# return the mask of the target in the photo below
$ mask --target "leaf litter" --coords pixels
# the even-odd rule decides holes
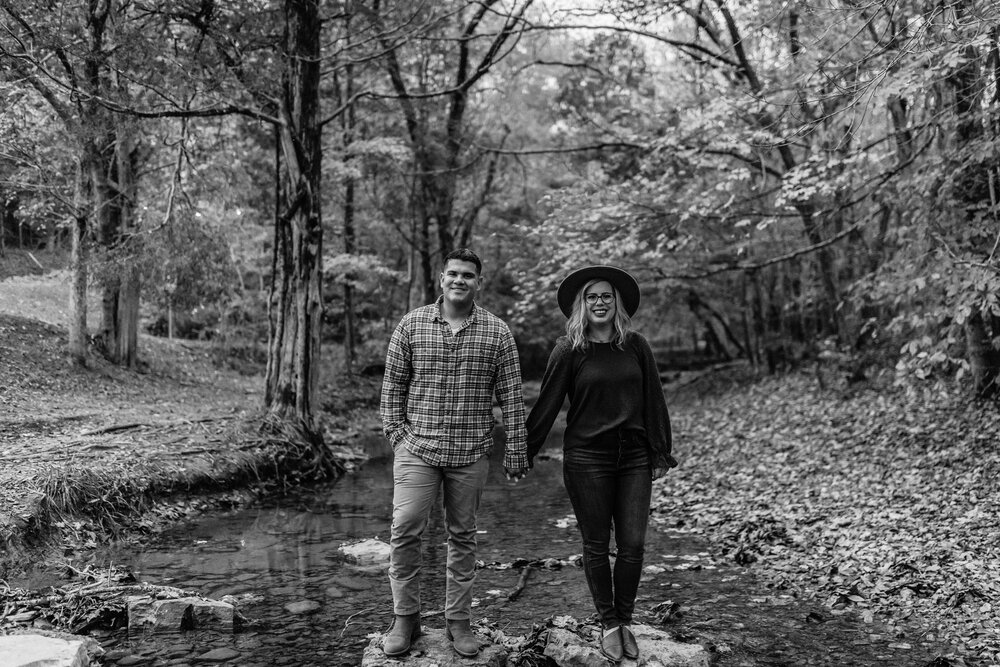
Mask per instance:
[[[864,621],[922,627],[925,640],[944,642],[954,647],[953,664],[1000,664],[1000,555],[1000,496],[996,493],[1000,469],[1000,423],[993,405],[930,389],[919,391],[871,385],[848,393],[823,390],[805,374],[769,378],[697,399],[679,400],[672,410],[676,453],[682,465],[654,487],[656,520],[709,538],[723,558],[751,568],[777,590],[821,601],[832,613],[857,612]]]

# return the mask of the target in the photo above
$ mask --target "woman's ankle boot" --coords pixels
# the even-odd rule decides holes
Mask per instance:
[[[635,637],[628,625],[622,625],[620,627],[622,638],[622,645],[624,657],[634,661],[638,658],[639,652],[637,642]]]
[[[414,614],[404,615],[396,615],[383,641],[383,650],[385,655],[389,657],[396,657],[408,653],[414,640],[421,635],[420,616],[419,612]]]

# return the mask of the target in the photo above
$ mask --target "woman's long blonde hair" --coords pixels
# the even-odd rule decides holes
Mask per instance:
[[[597,278],[587,282],[578,292],[574,299],[571,314],[566,323],[566,332],[572,348],[576,350],[586,350],[590,342],[587,336],[587,318],[585,308],[585,296],[588,288],[599,282],[611,282],[601,278]],[[631,319],[624,310],[618,290],[612,285],[610,286],[615,296],[615,315],[613,323],[614,332],[611,342],[620,349],[624,347],[625,340],[631,328]]]

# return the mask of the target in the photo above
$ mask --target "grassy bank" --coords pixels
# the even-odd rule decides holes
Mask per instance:
[[[0,281],[0,463],[0,548],[7,557],[0,574],[26,561],[25,551],[49,547],[72,548],[145,526],[147,512],[163,500],[287,480],[306,474],[312,461],[296,437],[271,429],[262,431],[263,366],[218,343],[140,336],[140,363],[137,369],[122,369],[93,354],[84,369],[69,364],[66,353],[68,282],[59,271],[35,276],[22,274]],[[331,449],[349,457],[352,453],[343,446],[373,427],[368,403],[375,392],[372,378],[341,379],[332,367],[324,373],[322,426]]]

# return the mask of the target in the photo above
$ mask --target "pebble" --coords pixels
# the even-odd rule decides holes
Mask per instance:
[[[311,613],[317,610],[321,607],[321,603],[311,600],[304,600],[285,604],[283,608],[292,614],[306,614]]]
[[[331,586],[325,589],[325,593],[328,597],[337,598],[343,598],[345,594],[341,589],[335,586]]]

